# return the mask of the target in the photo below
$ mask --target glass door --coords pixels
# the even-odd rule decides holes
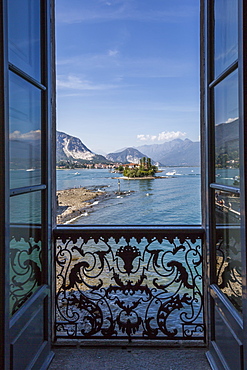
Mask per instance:
[[[10,196],[5,198],[5,229],[6,235],[5,239],[7,255],[5,270],[8,298],[5,303],[6,317],[9,323],[5,337],[6,348],[4,369],[39,369],[47,367],[52,357],[50,349],[51,335],[51,249],[51,148],[51,96],[52,86],[50,40],[51,1],[31,0],[5,0],[4,5],[3,22],[5,30],[4,48],[5,72],[5,89],[4,102],[6,118],[4,124],[6,145],[5,160],[6,194]]]
[[[206,214],[206,224],[208,268],[208,324],[210,349],[208,353],[208,358],[212,366],[217,368],[238,369],[244,369],[243,340],[243,280],[245,245],[243,234],[244,227],[243,206],[245,204],[243,187],[244,165],[244,158],[242,154],[244,150],[243,139],[241,132],[243,125],[243,118],[240,114],[240,103],[243,92],[240,87],[242,72],[239,62],[241,56],[239,52],[239,43],[241,30],[239,17],[241,13],[240,8],[241,1],[235,0],[204,1],[204,25],[206,65],[204,105],[206,134],[204,139],[207,144],[204,158],[205,162]]]

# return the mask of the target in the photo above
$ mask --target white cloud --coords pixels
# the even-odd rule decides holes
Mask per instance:
[[[57,63],[57,67],[58,73],[65,71],[79,71],[77,72],[83,71],[88,74],[95,74],[95,71],[101,70],[101,71],[105,70],[104,74],[108,73],[115,74],[123,73],[126,78],[140,77],[149,78],[166,78],[190,76],[195,73],[195,64],[192,60],[174,58],[170,56],[162,57],[148,57],[143,58],[137,57],[124,57],[117,47],[106,50],[100,54],[82,54],[71,57],[58,58]]]
[[[234,118],[228,118],[228,120],[224,123],[230,123],[238,119],[240,117],[236,117]]]
[[[15,131],[9,134],[10,141],[11,140],[40,140],[41,136],[41,131],[39,130],[34,130],[36,131],[31,131],[26,133],[22,133],[19,131]]]
[[[95,84],[92,82],[88,80],[84,80],[77,76],[73,75],[70,75],[66,76],[58,76],[57,81],[57,86],[58,88],[78,90],[93,90],[91,91],[100,90],[105,90],[114,89],[119,87],[118,85],[108,84]]]
[[[109,50],[108,53],[109,56],[115,56],[120,53],[119,52],[118,50]]]
[[[145,135],[141,134],[137,135],[137,139],[141,141],[152,141],[150,142],[159,141],[164,141],[162,142],[168,141],[179,138],[185,137],[186,135],[186,133],[185,132],[177,131],[164,131],[156,135]]]

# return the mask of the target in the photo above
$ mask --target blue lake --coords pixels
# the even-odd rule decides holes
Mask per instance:
[[[138,225],[151,224],[164,225],[201,224],[201,214],[200,195],[201,191],[200,172],[200,168],[196,167],[164,168],[162,173],[157,174],[164,177],[168,172],[177,171],[173,177],[151,180],[130,180],[116,179],[120,174],[111,173],[107,170],[93,169],[57,170],[57,189],[60,190],[81,186],[94,190],[100,190],[108,192],[111,197],[104,199],[88,209],[85,215],[75,221],[76,224],[115,225],[123,224]],[[117,194],[119,187],[119,180],[121,195]]]
[[[165,168],[157,175],[164,176],[171,171],[176,171],[175,175],[168,178],[157,179],[153,180],[129,180],[117,179],[122,175],[112,173],[107,170],[93,169],[57,170],[57,189],[60,190],[77,187],[84,187],[94,190],[99,190],[106,192],[109,197],[103,197],[95,202],[93,207],[88,207],[83,216],[73,222],[77,224],[105,225],[117,225],[121,224],[140,225],[150,224],[151,225],[178,225],[201,224],[201,183],[200,168],[196,167],[178,167],[176,168]],[[28,222],[32,221],[40,222],[40,192],[32,193],[11,198],[11,205],[10,210],[11,222],[19,222],[19,210],[21,210],[22,222]],[[11,171],[11,182],[12,188],[17,188],[23,186],[40,184],[40,173],[36,170],[28,172],[24,170]],[[238,169],[228,169],[227,172],[223,170],[217,170],[217,182],[229,185],[233,185],[238,177]],[[121,194],[118,194],[119,186]]]

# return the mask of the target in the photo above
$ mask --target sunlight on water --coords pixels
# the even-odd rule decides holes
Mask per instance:
[[[78,169],[78,174],[75,176],[75,170],[57,170],[57,189],[61,190],[76,187],[85,187],[95,191],[100,189],[108,193],[110,197],[102,200],[87,210],[87,217],[80,217],[73,223],[80,224],[93,224],[97,225],[104,224],[134,224],[138,225],[147,224],[201,224],[200,201],[200,168],[197,167],[193,168],[189,167],[187,168],[164,168],[160,176],[164,176],[168,173],[176,170],[176,173],[167,178],[151,180],[120,180],[120,187],[121,195],[117,194],[118,190],[118,181],[116,177],[122,175],[110,173],[108,170],[90,169],[92,170]]]

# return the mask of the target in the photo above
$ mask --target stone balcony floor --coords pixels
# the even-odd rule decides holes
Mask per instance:
[[[68,369],[75,370],[188,370],[209,370],[210,368],[205,355],[206,348],[177,348],[171,347],[169,348],[161,346],[127,345],[118,347],[114,346],[104,346],[99,346],[67,347],[64,346],[53,348],[55,356],[48,370]]]

